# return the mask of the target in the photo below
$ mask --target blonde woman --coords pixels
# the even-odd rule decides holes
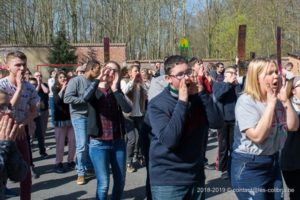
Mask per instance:
[[[236,193],[238,199],[282,199],[283,195],[282,191],[283,185],[278,161],[279,151],[283,148],[287,135],[287,131],[296,131],[299,125],[299,121],[297,116],[287,95],[287,86],[284,75],[281,79],[278,74],[278,68],[275,62],[267,59],[255,59],[249,63],[244,93],[240,97],[237,102],[235,110],[236,119],[232,157],[231,168],[231,178],[232,186]]]

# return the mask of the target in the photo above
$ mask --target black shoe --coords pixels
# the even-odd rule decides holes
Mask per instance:
[[[95,172],[94,169],[87,169],[85,172],[85,176],[88,177],[94,177],[95,176]]]
[[[19,194],[12,190],[7,188],[6,186],[5,189],[5,197],[8,198],[15,197],[19,196]]]
[[[221,179],[225,180],[229,178],[228,173],[226,172],[222,172],[221,177]]]
[[[54,170],[56,173],[64,173],[65,171],[63,167],[63,164],[61,163],[59,163],[55,165]]]
[[[146,165],[144,157],[141,157],[139,159],[138,158],[139,164],[141,167],[145,167]]]
[[[207,162],[204,166],[204,169],[211,170],[215,170],[216,168],[214,164],[208,164]]]
[[[70,162],[68,162],[67,165],[68,170],[74,170],[76,165],[74,161]]]
[[[32,178],[36,179],[40,177],[40,175],[38,174],[33,166],[30,167],[31,171]]]
[[[41,153],[40,155],[42,159],[46,159],[50,156],[46,153]]]

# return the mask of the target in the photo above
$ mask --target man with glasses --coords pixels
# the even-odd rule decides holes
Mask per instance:
[[[222,124],[222,120],[209,94],[204,90],[202,85],[197,81],[197,77],[193,77],[193,72],[183,57],[175,55],[167,58],[164,64],[166,74],[165,78],[169,85],[159,94],[150,101],[147,113],[149,118],[149,124],[152,129],[151,133],[152,137],[150,145],[149,160],[149,170],[152,195],[153,199],[204,199],[204,188],[205,184],[204,165],[204,140],[208,127],[215,128],[219,128]]]
[[[233,141],[233,137],[235,121],[235,105],[238,98],[241,92],[241,87],[238,83],[237,78],[237,73],[236,68],[232,67],[226,67],[224,75],[224,82],[215,82],[213,85],[213,94],[216,99],[218,107],[220,108],[224,121],[223,127],[218,130],[218,140],[219,144],[218,153],[218,169],[221,173],[221,179],[228,179],[228,175],[227,171],[230,171],[230,167],[228,167],[229,161],[229,155],[230,151]]]

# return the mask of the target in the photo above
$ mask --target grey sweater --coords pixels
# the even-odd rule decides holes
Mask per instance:
[[[76,77],[71,79],[68,84],[65,92],[64,99],[64,103],[69,104],[70,104],[70,113],[72,118],[77,117],[83,117],[81,116],[87,117],[88,115],[88,105],[86,101],[84,99],[84,95],[85,91],[88,87],[90,85],[91,81],[86,78],[84,77],[86,76],[78,76]]]

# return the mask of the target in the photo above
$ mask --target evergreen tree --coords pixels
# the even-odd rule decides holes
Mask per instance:
[[[50,53],[49,60],[51,64],[72,64],[77,63],[77,57],[75,54],[75,48],[70,45],[68,40],[67,40],[65,31],[59,31],[57,35],[58,36],[53,39],[52,40],[52,46],[53,46],[50,51]]]

